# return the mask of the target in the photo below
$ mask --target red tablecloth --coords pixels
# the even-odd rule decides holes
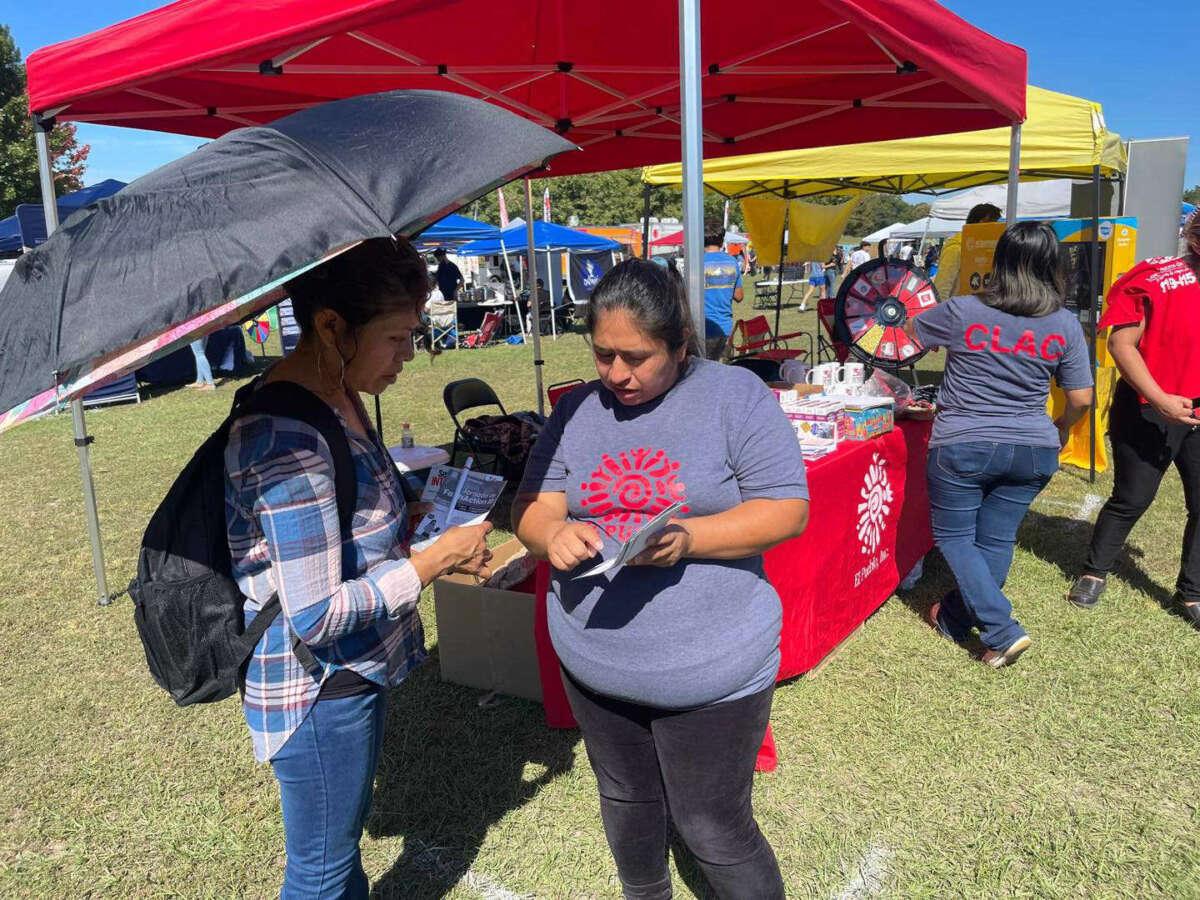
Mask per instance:
[[[766,574],[780,596],[783,608],[779,681],[809,671],[878,608],[894,592],[905,574],[933,547],[924,468],[931,422],[901,421],[895,431],[870,441],[849,443],[830,456],[807,464],[807,474],[811,498],[809,523],[804,534],[765,553]],[[551,728],[576,728],[560,679],[559,664],[548,635],[545,600],[549,584],[549,566],[543,562],[538,567],[535,629],[547,722]],[[775,766],[774,743],[769,728],[759,759],[759,768],[769,770]]]

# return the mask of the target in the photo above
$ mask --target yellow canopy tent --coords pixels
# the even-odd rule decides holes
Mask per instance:
[[[862,192],[938,194],[1007,181],[1009,172],[1010,128],[999,128],[973,132],[759,154],[704,161],[704,182],[710,188],[732,199],[768,194],[790,198]],[[1098,166],[1101,179],[1111,180],[1122,177],[1126,169],[1126,152],[1118,134],[1107,130],[1101,106],[1091,101],[1030,86],[1027,90],[1027,118],[1021,129],[1020,166],[1021,181],[1061,178],[1092,179]],[[666,164],[643,169],[643,179],[647,184],[681,185],[681,164]]]
[[[705,186],[732,199],[779,197],[780,203],[797,198],[874,193],[934,195],[1008,181],[1013,133],[1009,128],[731,157],[702,163]],[[1100,104],[1029,85],[1027,89],[1027,117],[1020,130],[1019,176],[1021,181],[1067,178],[1093,181],[1095,188],[1094,232],[1098,233],[1099,182],[1122,180],[1127,169],[1126,150],[1118,134],[1108,131]],[[1098,412],[1105,412],[1114,374],[1102,369],[1097,380],[1097,396],[1088,419],[1077,425],[1072,445],[1064,453],[1064,460],[1081,466],[1084,446],[1093,481],[1097,470],[1096,443]],[[644,168],[643,181],[648,185],[677,185],[683,182],[679,163]],[[1095,303],[1089,310],[1090,345],[1095,348]],[[1098,274],[1093,271],[1093,295],[1099,295]]]

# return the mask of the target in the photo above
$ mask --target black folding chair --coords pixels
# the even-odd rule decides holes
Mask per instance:
[[[443,401],[455,425],[454,441],[449,464],[454,466],[457,453],[461,450],[476,457],[476,463],[482,463],[481,457],[490,457],[490,468],[495,474],[500,474],[499,468],[502,460],[499,447],[479,441],[466,431],[459,419],[460,413],[482,407],[497,406],[501,415],[507,415],[506,410],[492,388],[483,379],[469,378],[447,384],[443,393]],[[475,468],[484,468],[483,464]]]

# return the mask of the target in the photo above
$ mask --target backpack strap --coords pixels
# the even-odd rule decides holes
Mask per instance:
[[[272,382],[258,388],[259,379],[255,379],[237,391],[228,421],[254,414],[274,415],[298,420],[317,430],[325,440],[333,458],[335,491],[341,535],[344,539],[349,536],[352,519],[357,502],[357,479],[349,441],[341,422],[331,408],[315,394],[296,383],[284,381]],[[280,611],[280,602],[277,594],[265,604],[243,634],[245,644],[251,652]],[[323,670],[305,643],[297,636],[292,641],[293,652],[310,676]],[[347,578],[345,553],[341,553],[343,580]]]

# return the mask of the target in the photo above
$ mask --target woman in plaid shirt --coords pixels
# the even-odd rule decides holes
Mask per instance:
[[[408,512],[395,467],[372,427],[358,393],[379,394],[393,383],[413,354],[413,332],[418,330],[428,287],[424,264],[406,240],[370,239],[289,283],[288,288],[303,336],[294,351],[274,366],[262,381],[291,381],[307,389],[336,413],[348,437],[357,483],[357,500],[348,538],[343,541],[335,493],[333,456],[320,432],[294,419],[263,415],[242,417],[232,427],[226,453],[226,510],[234,573],[245,596],[247,621],[278,592],[282,610],[256,648],[246,669],[243,705],[258,761],[270,761],[280,785],[287,854],[282,897],[367,897],[368,886],[357,847],[369,808],[383,732],[387,693],[426,657],[417,605],[421,589],[439,575],[456,570],[486,575],[490,555],[484,544],[490,525],[451,529],[425,552],[408,553]],[[291,650],[294,636],[306,644],[322,669],[310,675]]]

